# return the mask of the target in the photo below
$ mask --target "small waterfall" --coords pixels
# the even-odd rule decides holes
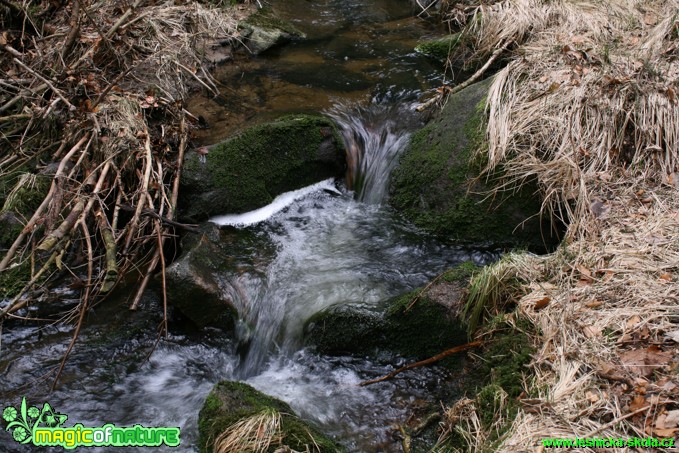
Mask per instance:
[[[412,108],[405,109],[403,104],[389,105],[372,103],[369,107],[359,106],[348,107],[343,105],[337,105],[328,113],[340,127],[347,151],[347,164],[348,168],[346,180],[349,189],[355,191],[358,200],[370,204],[379,204],[384,200],[387,194],[389,178],[393,169],[398,163],[398,158],[408,141],[410,133],[402,127],[412,122],[403,119],[412,115]]]

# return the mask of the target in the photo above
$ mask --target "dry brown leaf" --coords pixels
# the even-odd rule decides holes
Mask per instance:
[[[649,26],[657,25],[658,19],[655,15],[651,13],[647,13],[644,17],[644,23]]]
[[[639,410],[647,406],[648,406],[648,404],[644,396],[638,395],[633,398],[629,405],[629,411],[632,412]]]
[[[665,337],[666,337],[673,341],[677,343],[679,343],[679,330],[675,330],[673,331],[672,331],[665,333]]]
[[[679,433],[679,428],[674,428],[670,429],[652,429],[652,433],[656,436],[662,438],[667,438],[674,437],[675,433]]]
[[[659,279],[660,279],[664,280],[668,282],[670,282],[673,280],[672,276],[673,275],[669,273],[665,273],[661,275],[660,274]]]
[[[641,318],[637,315],[635,315],[628,319],[628,320],[626,323],[626,327],[628,328],[632,328],[634,327],[641,322]]]
[[[626,351],[620,354],[620,358],[625,367],[631,371],[645,377],[650,377],[656,368],[661,368],[669,364],[672,358],[672,354],[668,352],[659,351],[657,347],[652,346],[647,349],[638,349]]]
[[[582,274],[583,278],[583,279],[587,279],[592,280],[592,272],[584,266],[582,265],[578,265],[577,267],[578,271]]]
[[[601,336],[602,330],[601,328],[594,326],[585,326],[584,325],[583,330],[584,335],[588,338],[593,338]]]
[[[585,303],[585,306],[588,308],[597,308],[603,305],[603,302],[599,300],[595,299],[595,300]]]
[[[536,310],[540,310],[544,308],[548,305],[550,304],[551,298],[547,297],[543,297],[535,302],[534,309]]]
[[[587,399],[590,403],[595,403],[599,401],[600,400],[599,396],[591,391],[587,391],[585,394],[585,395]]]

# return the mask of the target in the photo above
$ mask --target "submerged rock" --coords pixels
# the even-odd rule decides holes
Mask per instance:
[[[319,432],[316,428],[297,417],[289,405],[282,401],[264,394],[245,383],[226,381],[222,381],[217,384],[207,397],[199,415],[199,447],[201,452],[211,452],[215,446],[215,442],[224,431],[236,424],[261,415],[265,421],[267,417],[280,417],[280,427],[278,431],[273,433],[268,430],[252,433],[262,438],[270,433],[272,440],[267,452],[282,451],[288,451],[285,446],[297,451],[305,451],[323,453],[343,452],[347,451],[331,439]]]
[[[415,47],[415,51],[433,59],[443,64],[447,62],[449,56],[461,43],[461,33],[455,33],[442,38],[430,40],[424,42]]]
[[[274,257],[275,249],[265,238],[246,230],[222,229],[211,223],[207,223],[201,226],[201,234],[193,234],[185,236],[182,241],[183,252],[180,258],[166,269],[166,279],[168,302],[199,327],[213,326],[228,330],[233,329],[238,309],[248,302],[243,300],[241,286],[259,278],[268,264],[268,259]]]
[[[210,148],[206,156],[193,152],[186,157],[181,183],[180,214],[182,218],[197,221],[204,220],[211,215],[246,212],[267,205],[279,194],[304,187],[328,178],[344,175],[345,159],[342,142],[332,121],[322,116],[306,115],[290,115],[273,122],[253,127],[224,142]]]
[[[385,350],[419,359],[427,358],[455,346],[466,342],[466,329],[460,318],[463,291],[475,266],[469,262],[449,271],[421,295],[422,288],[393,299],[377,309],[365,307],[359,304],[347,304],[335,306],[317,314],[310,319],[305,326],[305,344],[314,347],[321,353],[334,355],[349,354],[374,355]]]
[[[392,175],[390,190],[390,204],[408,219],[425,230],[456,241],[474,243],[490,243],[498,245],[525,246],[537,251],[545,250],[546,244],[556,242],[550,235],[549,221],[542,222],[539,214],[542,200],[536,194],[536,185],[529,182],[518,192],[509,193],[500,199],[489,196],[493,181],[498,175],[490,175],[488,182],[485,177],[478,179],[483,163],[473,161],[474,151],[484,145],[485,118],[482,108],[482,102],[488,91],[491,81],[487,79],[452,95],[443,109],[429,124],[415,134],[400,159],[399,165]]]
[[[245,46],[251,53],[257,55],[275,46],[289,42],[292,38],[304,38],[305,34],[289,22],[282,19],[268,6],[259,10],[254,14],[239,24],[242,36],[246,37]]]

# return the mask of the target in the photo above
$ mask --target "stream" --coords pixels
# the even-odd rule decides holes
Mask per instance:
[[[353,452],[384,452],[401,451],[394,427],[423,407],[455,392],[455,374],[440,367],[421,367],[405,373],[398,379],[367,387],[357,386],[361,381],[383,375],[410,361],[406,358],[389,357],[322,356],[302,347],[303,325],[313,314],[337,304],[356,303],[370,308],[422,285],[446,269],[469,260],[481,265],[496,260],[498,251],[443,245],[400,219],[383,205],[390,173],[411,132],[421,125],[412,108],[420,95],[441,82],[441,70],[412,50],[421,38],[438,34],[432,25],[413,17],[415,10],[409,0],[320,0],[274,0],[275,11],[304,31],[308,38],[215,71],[223,94],[216,99],[196,97],[188,108],[203,112],[211,128],[199,132],[199,140],[212,144],[245,125],[293,112],[324,112],[338,123],[351,154],[352,172],[348,187],[342,182],[326,181],[304,191],[286,195],[259,212],[217,217],[212,221],[255,238],[243,276],[237,302],[242,317],[234,339],[213,328],[198,331],[179,317],[171,321],[169,337],[157,343],[155,334],[162,318],[162,298],[157,286],[148,290],[138,312],[128,312],[130,288],[121,290],[102,305],[92,309],[65,369],[58,390],[48,394],[51,380],[44,377],[58,366],[71,338],[70,328],[9,322],[2,326],[0,353],[0,404],[17,406],[23,394],[36,403],[47,401],[56,411],[69,415],[68,425],[76,422],[93,427],[113,422],[119,426],[180,426],[182,442],[180,448],[154,451],[196,452],[198,412],[213,385],[221,380],[240,380],[289,403],[300,416],[313,422]],[[65,288],[64,308],[76,307],[80,291]],[[16,443],[3,441],[2,452],[32,451]]]

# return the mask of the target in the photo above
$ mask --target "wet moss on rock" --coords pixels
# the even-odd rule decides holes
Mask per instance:
[[[190,153],[185,162],[180,203],[181,214],[186,219],[203,220],[212,215],[219,214],[246,212],[266,205],[282,192],[298,189],[330,177],[341,176],[345,170],[344,146],[333,122],[324,117],[311,115],[290,115],[273,122],[253,127],[226,141],[212,147],[203,162],[197,153]]]
[[[458,311],[454,305],[462,305],[462,300],[447,301],[450,305],[444,305],[434,294],[437,287],[448,285],[447,298],[459,299],[464,288],[476,266],[471,263],[465,263],[443,274],[440,283],[429,288],[426,294],[419,295],[423,288],[418,289],[388,301],[378,310],[357,304],[347,304],[334,307],[317,314],[308,321],[305,327],[305,341],[307,345],[315,347],[319,352],[327,354],[350,354],[373,355],[385,350],[401,355],[423,359],[430,357],[452,347],[466,342],[465,326],[457,316]],[[408,309],[414,299],[419,296],[418,300]],[[450,360],[443,364],[452,364],[455,360]]]
[[[449,56],[461,43],[461,36],[460,32],[455,34],[452,34],[443,38],[426,41],[415,47],[415,51],[416,51],[441,63],[445,64]]]
[[[207,397],[199,415],[198,425],[199,433],[199,448],[201,452],[211,452],[215,439],[228,428],[239,421],[258,414],[266,410],[275,410],[281,414],[281,426],[282,444],[298,451],[307,451],[327,453],[343,452],[347,451],[334,441],[320,432],[317,428],[295,416],[293,411],[287,403],[262,393],[245,383],[226,381],[222,381],[215,386]],[[273,452],[282,445],[277,443],[269,448],[268,452]]]
[[[474,151],[485,146],[485,118],[482,106],[490,84],[490,79],[471,86],[452,96],[440,114],[421,130],[414,134],[392,176],[390,188],[390,204],[408,219],[425,230],[457,242],[478,243],[490,243],[498,245],[525,246],[537,251],[544,250],[542,230],[549,231],[541,222],[538,214],[542,201],[534,195],[535,187],[527,184],[524,189],[501,200],[488,198],[487,193],[498,174],[490,176],[490,183],[477,179],[484,164],[474,158]]]

